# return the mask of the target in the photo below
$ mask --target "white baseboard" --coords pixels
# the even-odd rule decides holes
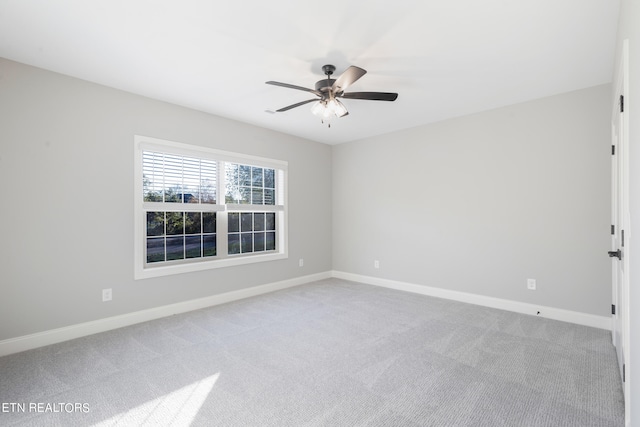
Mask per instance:
[[[494,308],[553,319],[602,329],[611,330],[611,319],[606,317],[490,297],[409,283],[337,271],[328,271],[225,293],[111,317],[69,326],[0,341],[0,356],[16,353],[85,336],[177,314],[217,305],[333,277],[373,285]]]
[[[373,285],[420,294],[483,306],[542,317],[592,327],[609,330],[612,328],[611,319],[607,317],[543,306],[462,292],[379,278],[337,271],[332,271],[332,277]]]
[[[176,314],[187,312],[263,294],[312,282],[332,277],[331,271],[314,274],[225,293],[139,311],[55,329],[0,341],[0,356],[16,353],[77,338],[123,327]]]

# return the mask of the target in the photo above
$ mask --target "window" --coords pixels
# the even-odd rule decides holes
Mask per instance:
[[[286,162],[205,148],[140,136],[135,136],[136,183],[135,220],[135,279],[287,258],[286,204],[287,170]]]

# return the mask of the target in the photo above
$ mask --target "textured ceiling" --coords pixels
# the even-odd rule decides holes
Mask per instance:
[[[611,82],[612,78],[619,0],[420,0],[319,2],[280,0],[213,1],[209,0],[0,0],[0,56],[10,59],[123,90],[324,143],[337,144],[529,100]],[[309,112],[311,103],[281,114],[268,112],[310,98],[308,93],[264,84],[269,79],[311,88],[323,76],[321,66],[334,63],[337,75],[353,64],[369,71],[348,90],[399,92],[396,102],[344,100],[350,115],[333,121],[330,129]]]

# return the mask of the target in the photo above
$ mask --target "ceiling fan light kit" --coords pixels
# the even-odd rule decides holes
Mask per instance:
[[[312,106],[311,110],[313,114],[321,118],[326,121],[330,120],[334,116],[338,117],[342,117],[348,114],[346,107],[337,99],[335,99],[328,101],[318,101]]]
[[[331,78],[337,67],[329,64],[323,66],[322,69],[327,78],[316,82],[315,89],[311,89],[299,86],[273,81],[267,81],[266,84],[284,87],[313,93],[317,98],[307,100],[278,109],[276,112],[284,112],[297,107],[308,103],[315,102],[311,109],[312,113],[321,118],[322,123],[327,122],[330,128],[329,120],[334,117],[343,117],[349,114],[345,106],[338,98],[366,100],[391,101],[395,101],[398,97],[398,93],[380,92],[357,92],[345,93],[344,91],[352,84],[366,74],[366,70],[355,66],[351,66],[341,75],[336,79]]]

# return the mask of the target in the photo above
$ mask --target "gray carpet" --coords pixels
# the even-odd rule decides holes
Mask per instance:
[[[66,426],[83,425],[118,426],[158,425],[247,426],[618,426],[624,425],[623,397],[610,335],[607,331],[334,279],[328,280],[141,324],[0,358],[0,404],[23,404],[0,414],[0,425]]]

